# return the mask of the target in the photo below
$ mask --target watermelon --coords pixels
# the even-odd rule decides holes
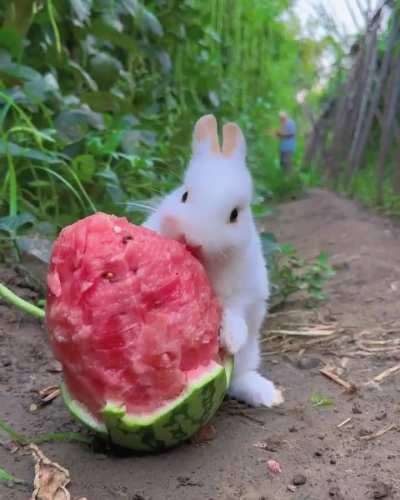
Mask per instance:
[[[218,339],[221,316],[221,308],[201,263],[184,244],[164,238],[149,229],[129,223],[126,219],[97,212],[63,229],[53,247],[47,281],[46,324],[52,349],[63,368],[62,394],[68,409],[82,423],[121,446],[142,451],[152,451],[173,446],[187,439],[212,417],[221,403],[230,382],[232,362],[220,349]]]

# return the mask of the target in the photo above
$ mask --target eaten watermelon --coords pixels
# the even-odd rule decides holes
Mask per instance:
[[[74,416],[97,432],[106,436],[119,445],[137,450],[150,451],[173,446],[187,439],[211,418],[220,405],[230,381],[231,360],[219,350],[218,335],[221,318],[221,309],[202,265],[182,243],[163,238],[151,230],[131,224],[125,219],[101,213],[97,213],[66,227],[54,244],[48,276],[48,293],[46,307],[46,323],[53,352],[64,368],[62,391],[65,403]]]

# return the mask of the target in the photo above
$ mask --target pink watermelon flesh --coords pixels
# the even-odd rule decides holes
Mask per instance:
[[[221,317],[220,307],[201,263],[180,243],[166,239],[147,229],[133,225],[124,218],[98,213],[64,228],[54,246],[48,276],[48,293],[46,311],[46,321],[52,348],[57,359],[62,363],[65,382],[72,396],[99,418],[101,410],[108,401],[124,405],[128,414],[142,415],[157,410],[181,394],[192,380],[219,362],[218,333]]]

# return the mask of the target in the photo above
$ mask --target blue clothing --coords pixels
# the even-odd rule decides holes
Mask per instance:
[[[280,143],[280,151],[283,152],[293,152],[295,149],[296,142],[295,138],[296,130],[296,126],[293,120],[289,119],[288,119],[285,124],[282,131],[286,134],[290,134],[293,136],[291,137],[282,137]]]

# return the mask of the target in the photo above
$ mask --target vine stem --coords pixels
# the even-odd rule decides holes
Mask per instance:
[[[0,282],[0,297],[21,310],[29,314],[41,319],[45,319],[45,311],[42,309],[21,298]]]

